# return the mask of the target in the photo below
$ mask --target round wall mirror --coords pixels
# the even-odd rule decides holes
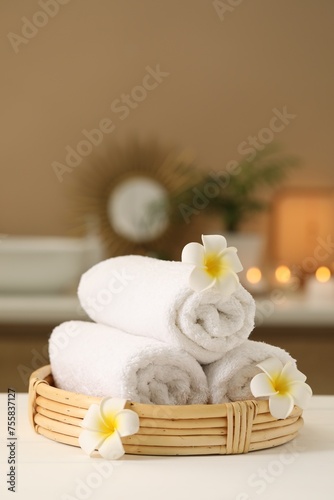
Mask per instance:
[[[108,215],[110,223],[115,232],[122,237],[134,243],[144,243],[152,241],[161,236],[167,228],[169,223],[168,208],[168,192],[164,186],[154,179],[147,177],[134,176],[118,184],[111,193],[108,202]]]
[[[175,200],[178,194],[182,193],[199,182],[200,173],[193,165],[193,157],[189,158],[189,153],[179,152],[162,147],[156,142],[139,143],[138,141],[132,141],[122,147],[115,144],[110,146],[103,157],[90,158],[90,163],[80,167],[72,177],[76,187],[76,209],[82,229],[87,223],[87,219],[94,220],[102,237],[107,257],[128,254],[149,254],[162,255],[170,244],[175,227],[175,221],[180,214]]]

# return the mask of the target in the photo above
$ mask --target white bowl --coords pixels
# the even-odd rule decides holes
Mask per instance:
[[[0,240],[0,294],[57,293],[74,291],[78,284],[81,274],[101,259],[101,246],[96,238],[37,237],[9,236]]]

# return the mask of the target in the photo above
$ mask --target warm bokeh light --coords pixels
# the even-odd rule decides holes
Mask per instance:
[[[249,268],[246,274],[247,279],[249,283],[254,284],[256,284],[260,282],[262,278],[262,273],[260,269],[256,267],[253,267]]]
[[[291,273],[290,268],[284,265],[280,265],[282,266],[278,266],[275,272],[275,276],[278,282],[283,283],[288,283],[291,277]]]
[[[331,277],[331,272],[329,268],[325,266],[322,266],[318,268],[315,274],[316,278],[319,282],[324,283],[328,281]]]

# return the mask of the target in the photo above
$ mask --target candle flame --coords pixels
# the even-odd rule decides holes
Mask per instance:
[[[288,283],[291,277],[291,272],[289,268],[285,265],[280,265],[282,266],[278,266],[275,272],[275,276],[278,282],[283,283]]]
[[[247,280],[252,284],[256,284],[260,282],[262,278],[262,273],[260,269],[256,267],[252,267],[250,268],[249,268],[246,274]]]
[[[315,274],[317,281],[321,282],[319,283],[324,283],[328,281],[331,277],[331,272],[329,268],[325,266],[322,266],[318,268]]]

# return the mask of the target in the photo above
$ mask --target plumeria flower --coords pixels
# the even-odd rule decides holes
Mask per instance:
[[[96,448],[102,457],[110,460],[119,458],[125,453],[121,439],[123,437],[137,433],[139,429],[139,417],[135,411],[124,409],[126,399],[110,398],[104,398],[100,405],[92,404],[89,408],[82,422],[83,429],[80,434],[79,439],[79,443],[81,447],[87,454],[91,455]]]
[[[272,416],[278,419],[284,419],[288,417],[292,411],[295,404],[301,408],[305,409],[312,395],[312,390],[309,385],[305,383],[306,376],[298,370],[295,364],[291,362],[286,363],[284,366],[278,358],[270,358],[256,365],[265,373],[258,374],[251,380],[250,387],[252,394],[256,397],[269,397],[269,409]]]
[[[227,243],[225,237],[221,235],[202,235],[203,245],[196,243],[190,243],[185,246],[183,250],[181,259],[183,263],[193,264],[195,267],[190,275],[189,284],[192,289],[197,292],[207,289],[214,286],[223,294],[229,296],[236,290],[239,283],[239,278],[236,273],[242,271],[243,267],[237,255],[237,249],[234,247],[227,247]]]

